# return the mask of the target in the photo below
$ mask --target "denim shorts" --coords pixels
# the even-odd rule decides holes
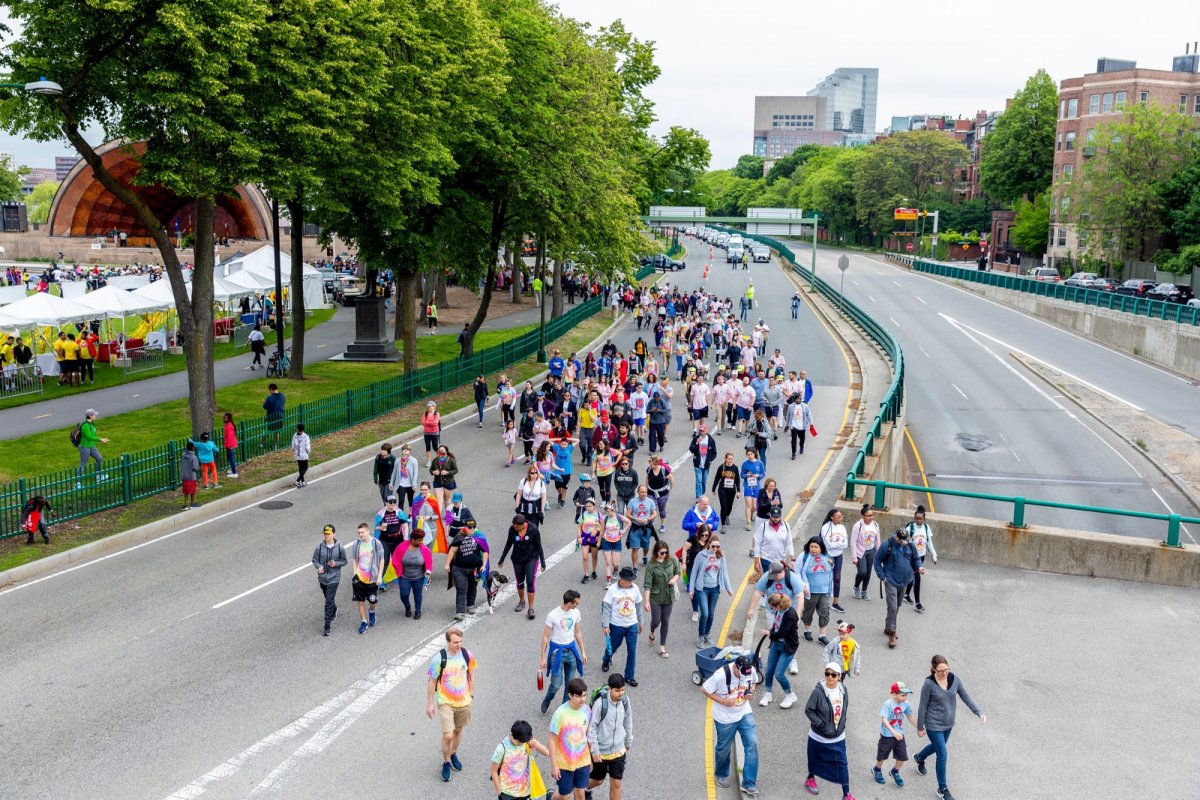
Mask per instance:
[[[560,795],[572,796],[574,789],[586,789],[588,785],[592,768],[590,764],[571,771],[560,771],[560,777],[557,782],[557,790]]]
[[[628,541],[630,549],[634,549],[649,550],[652,536],[650,527],[635,526],[630,529],[628,536]]]
[[[619,540],[614,542],[602,539],[600,543],[600,551],[613,551],[620,552],[622,549],[622,544]]]

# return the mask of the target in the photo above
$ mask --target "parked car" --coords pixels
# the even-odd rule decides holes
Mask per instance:
[[[1160,283],[1153,288],[1147,291],[1144,296],[1150,299],[1154,299],[1177,303],[1185,303],[1194,298],[1194,293],[1190,286],[1170,283]]]
[[[1089,288],[1091,282],[1098,277],[1096,273],[1084,272],[1076,272],[1064,281],[1064,285],[1069,286],[1076,286],[1082,288]]]
[[[662,269],[664,272],[681,270],[686,268],[685,262],[672,259],[664,254],[657,254],[650,257],[644,257],[643,261],[643,265],[652,265],[656,269]]]
[[[1117,282],[1109,278],[1097,278],[1089,282],[1087,288],[1097,290],[1111,292],[1115,290],[1118,285]]]
[[[771,251],[769,247],[758,245],[751,248],[752,258],[754,262],[770,262],[771,255]]]
[[[1040,267],[1030,270],[1026,277],[1036,281],[1057,283],[1061,280],[1061,276],[1057,269],[1049,267]]]
[[[1137,296],[1143,296],[1157,285],[1155,281],[1144,279],[1129,279],[1117,287],[1114,291],[1119,294]]]
[[[1194,308],[1200,308],[1200,298],[1194,298],[1187,301],[1186,306]]]

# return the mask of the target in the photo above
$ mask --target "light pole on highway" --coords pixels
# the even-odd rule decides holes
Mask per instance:
[[[23,83],[0,83],[0,88],[21,89],[42,95],[61,95],[63,92],[61,85],[42,76],[38,81]]]
[[[810,281],[810,288],[815,292],[815,282],[817,267],[816,257],[817,253],[819,213],[815,209],[812,213],[813,223],[813,234]]]

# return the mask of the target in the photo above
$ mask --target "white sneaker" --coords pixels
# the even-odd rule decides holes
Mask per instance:
[[[799,673],[798,666],[795,659],[793,659],[789,667],[789,673],[794,675]]]
[[[699,618],[699,613],[697,612],[693,612],[691,616],[691,620],[693,623],[698,622]]]
[[[766,707],[770,705],[773,699],[771,692],[767,692],[761,699],[759,703],[760,707]]]
[[[780,706],[781,709],[787,709],[794,705],[798,699],[794,693],[789,692],[785,696]]]

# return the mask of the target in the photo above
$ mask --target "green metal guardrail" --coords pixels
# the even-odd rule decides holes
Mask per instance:
[[[538,330],[533,330],[467,357],[439,363],[338,394],[314,400],[287,411],[281,420],[253,419],[238,423],[238,463],[289,447],[295,424],[304,423],[310,436],[314,438],[358,424],[432,396],[468,384],[479,374],[494,374],[536,354],[538,347]],[[21,508],[32,495],[44,495],[53,505],[56,521],[67,521],[121,506],[179,486],[179,456],[187,442],[185,437],[150,448],[106,460],[100,473],[89,468],[80,478],[73,467],[0,485],[0,540],[21,534]],[[546,323],[546,341],[555,340],[603,309],[602,298],[595,296]],[[654,274],[653,267],[642,267],[634,273],[638,281]],[[220,469],[227,467],[223,450],[217,452]]]
[[[906,265],[916,271],[959,280],[1003,288],[1122,312],[1194,326],[1200,325],[1200,309],[1183,304],[1043,281],[1037,281],[1022,275],[960,267],[937,263],[898,254],[886,254],[889,259]]]
[[[1025,506],[1035,506],[1165,521],[1169,525],[1163,545],[1180,548],[1180,527],[1181,523],[1200,524],[1200,519],[1178,515],[1090,506],[1014,496],[1004,496],[864,479],[866,458],[874,454],[874,443],[878,439],[884,423],[894,421],[903,401],[904,362],[900,347],[885,329],[849,301],[843,300],[833,287],[817,277],[815,283],[817,290],[843,309],[882,349],[893,361],[893,380],[887,392],[846,477],[844,498],[854,499],[857,486],[874,487],[874,506],[881,508],[886,507],[886,489],[892,489],[1009,503],[1013,506],[1012,527],[1024,527]],[[741,232],[743,236],[764,243],[778,251],[796,273],[812,281],[809,271],[798,265],[793,251],[781,243],[768,237]],[[888,254],[890,258],[911,264],[916,258]],[[994,274],[948,267],[946,269],[973,275]],[[1023,282],[1054,286],[1021,278]]]

